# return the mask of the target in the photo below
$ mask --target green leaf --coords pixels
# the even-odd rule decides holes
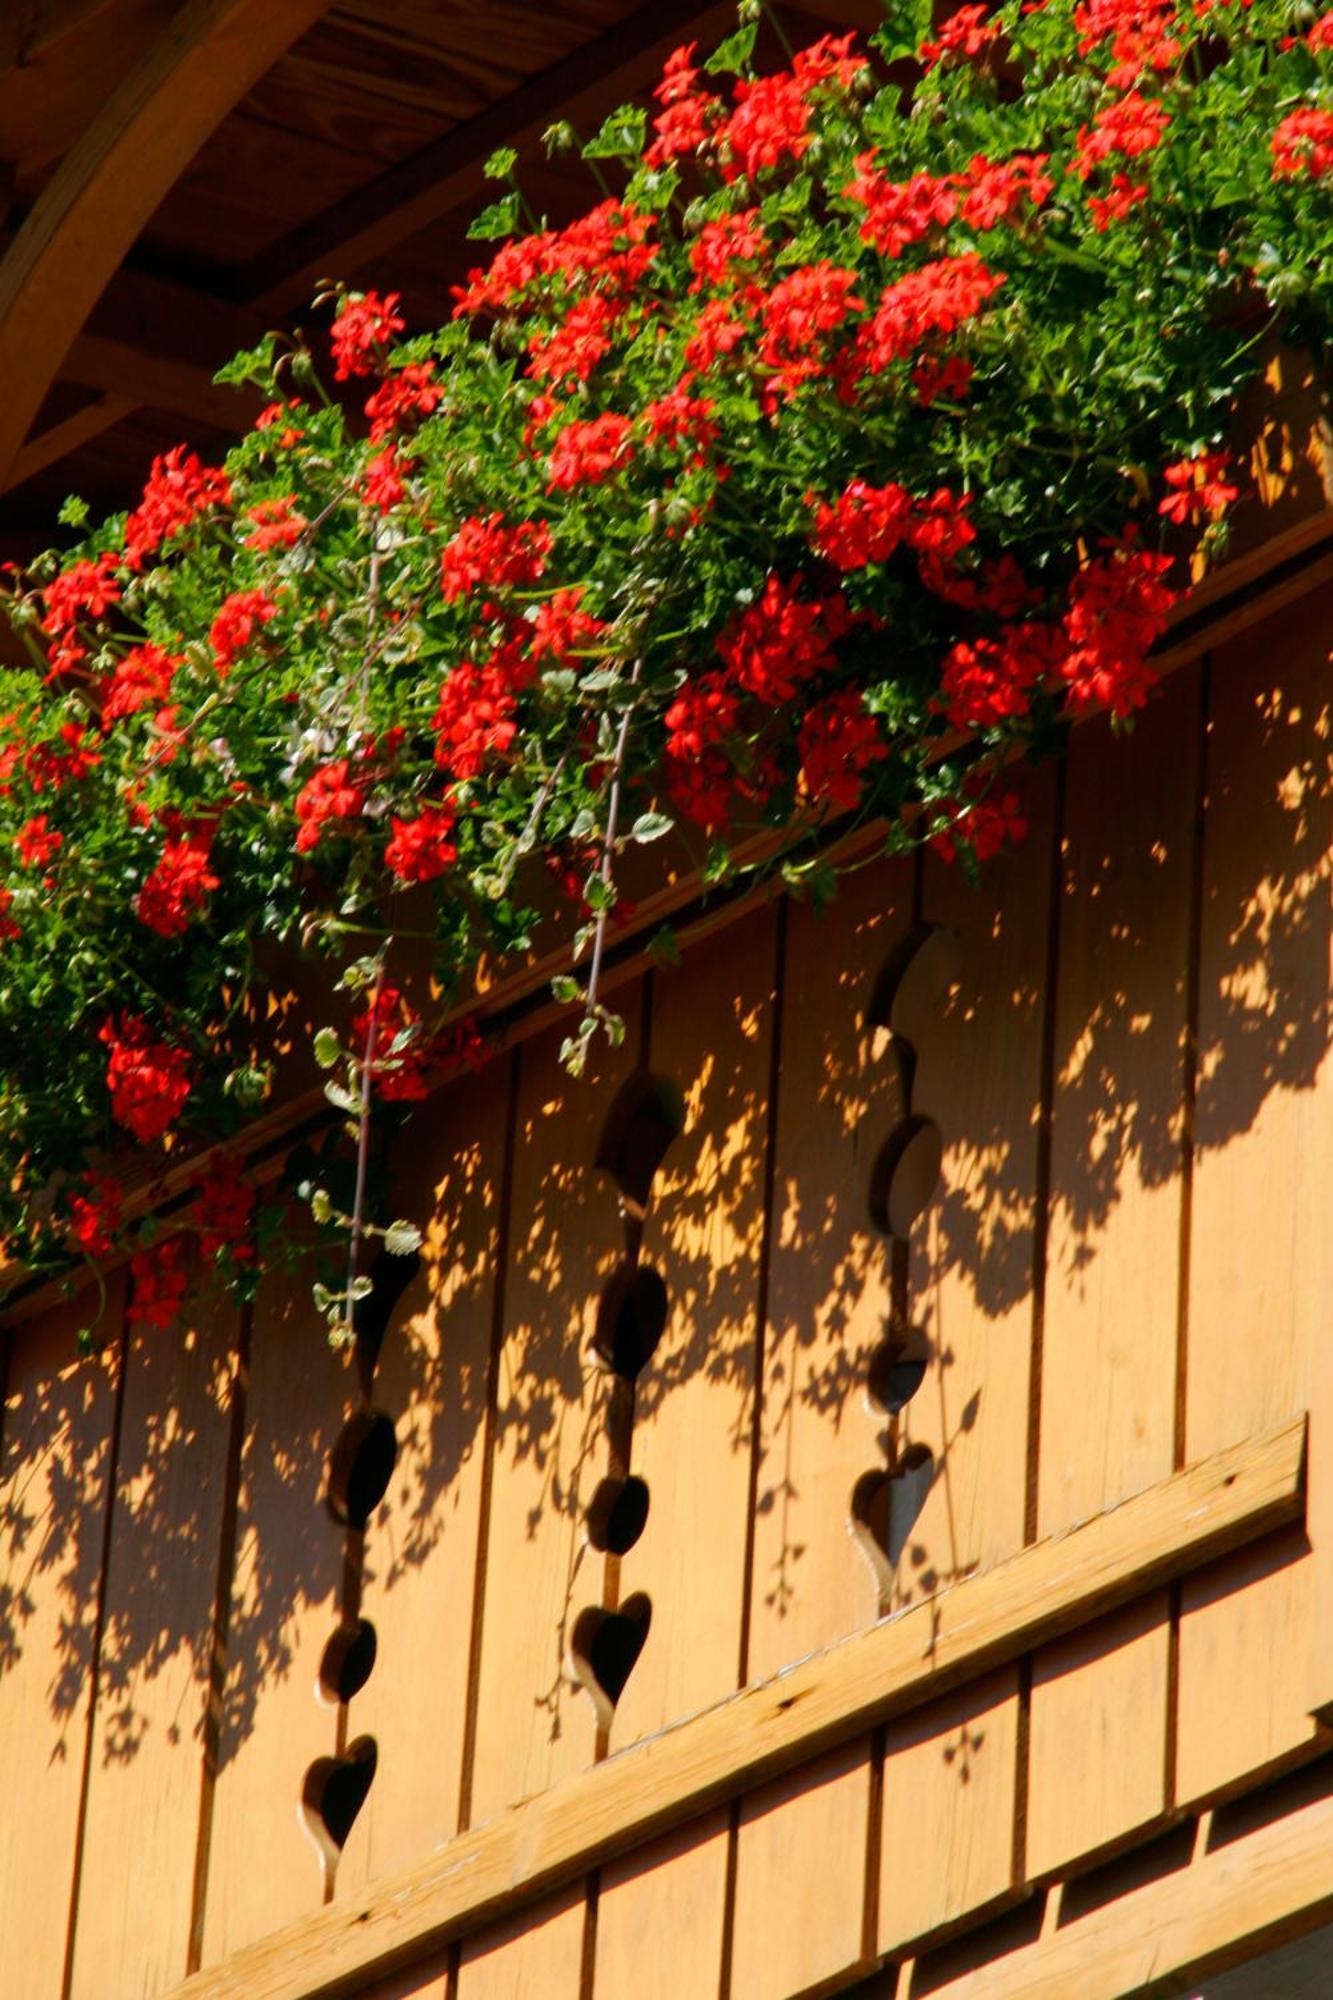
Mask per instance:
[[[512,190],[504,196],[480,212],[469,225],[466,233],[469,240],[491,240],[511,236],[517,228],[520,212],[520,199],[516,190]]]
[[[582,156],[589,160],[600,159],[637,158],[643,149],[646,136],[646,112],[641,106],[622,106],[608,116],[596,135],[582,147]]]
[[[747,68],[752,58],[758,32],[758,22],[740,28],[721,42],[705,60],[703,67],[710,74],[735,74]]]
[[[671,925],[664,924],[652,935],[647,947],[650,955],[657,963],[665,965],[677,965],[682,961],[677,933]]]
[[[554,977],[551,982],[551,989],[554,998],[562,1004],[569,1004],[579,998],[581,991],[580,982],[570,974],[561,974]]]
[[[674,822],[668,815],[656,812],[649,812],[641,815],[632,826],[630,836],[637,843],[648,844],[661,838],[673,830]]]
[[[360,1102],[342,1085],[331,1080],[324,1087],[324,1093],[328,1101],[337,1108],[354,1116],[360,1116]]]
[[[323,1188],[316,1188],[310,1198],[310,1206],[313,1219],[320,1226],[326,1225],[332,1220],[334,1212],[331,1198]]]
[[[323,1069],[329,1069],[335,1066],[342,1054],[340,1038],[332,1028],[324,1027],[317,1031],[313,1040],[313,1050],[316,1062]]]
[[[405,1220],[397,1220],[389,1225],[384,1232],[384,1247],[387,1253],[394,1256],[409,1256],[419,1250],[423,1241],[421,1231],[415,1225]]]
[[[64,501],[56,517],[62,525],[78,530],[82,529],[86,526],[90,512],[89,504],[79,496],[70,495]]]
[[[493,152],[484,163],[482,171],[485,178],[496,180],[507,180],[511,178],[518,163],[518,151],[511,147],[502,147]]]

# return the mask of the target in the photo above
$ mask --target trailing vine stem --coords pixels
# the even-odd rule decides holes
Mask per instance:
[[[357,1129],[357,1159],[353,1207],[349,1227],[348,1266],[345,1301],[346,1338],[350,1341],[353,1336],[359,1249],[363,1223],[369,1150],[372,1080],[379,1024],[379,1001],[383,983],[383,960],[378,965],[370,1000],[365,1047],[361,1071]]]
[[[642,669],[642,658],[635,660],[629,678],[629,687],[633,691],[622,715],[613,755],[611,780],[608,797],[607,821],[599,873],[605,891],[595,917],[592,953],[585,1000],[585,1019],[596,1019],[597,998],[604,953],[607,924],[613,897],[613,871],[625,761],[631,723],[637,702],[637,691]]]

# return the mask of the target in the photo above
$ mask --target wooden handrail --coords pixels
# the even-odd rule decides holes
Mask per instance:
[[[390,1971],[444,1943],[892,1716],[901,1714],[1244,1543],[1302,1517],[1306,1421],[1302,1418],[1216,1454],[1104,1512],[683,1720],[447,1843],[424,1860],[200,1972],[174,1990],[179,2000],[298,2000],[357,1991],[368,1975]]]

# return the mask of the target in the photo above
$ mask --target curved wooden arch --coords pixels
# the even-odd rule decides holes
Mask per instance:
[[[0,265],[0,485],[13,465],[44,397],[97,299],[145,224],[208,135],[293,42],[326,10],[330,0],[187,0],[171,23],[125,77],[45,187]]]

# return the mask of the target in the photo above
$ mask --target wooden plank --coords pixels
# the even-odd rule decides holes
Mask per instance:
[[[1185,1417],[1187,1455],[1198,1457],[1307,1404],[1313,1347],[1325,1340],[1326,1223],[1307,1178],[1320,1161],[1333,1109],[1328,1013],[1330,930],[1328,871],[1333,829],[1326,624],[1308,606],[1273,619],[1257,639],[1220,652],[1214,661],[1199,983],[1199,1070],[1190,1262],[1190,1329]],[[1308,1684],[1312,1567],[1297,1544],[1228,1573],[1192,1581],[1182,1590],[1177,1781],[1181,1802],[1207,1795],[1311,1743]]]
[[[1333,1798],[1326,1795],[1220,1845],[1205,1844],[1194,1860],[1109,1900],[1085,1915],[1064,1919],[1027,1946],[994,1957],[957,1977],[929,1985],[932,2000],[1069,2000],[1120,2000],[1120,1996],[1149,1991],[1194,1992],[1200,1976],[1238,1962],[1328,1919],[1333,1912]],[[883,1989],[886,1998],[894,1989],[890,1972]],[[1256,1995],[1270,1990],[1256,1982]]]
[[[1179,674],[1138,719],[1129,749],[1105,721],[1076,735],[1069,752],[1056,1015],[1037,1532],[1044,1535],[1116,1502],[1167,1474],[1176,1462],[1177,1366],[1187,1070],[1202,690],[1197,667]],[[1029,1877],[1048,1875],[1150,1823],[1168,1804],[1166,1757],[1172,1636],[1169,1604],[1164,1596],[1037,1654],[1032,1671],[1026,1861]]]
[[[958,937],[958,982],[949,1002],[924,1019],[919,1035],[912,1108],[937,1120],[944,1142],[941,1192],[912,1234],[908,1314],[921,1325],[932,1347],[925,1380],[900,1417],[901,1447],[924,1446],[933,1454],[934,1478],[895,1578],[895,1602],[927,1600],[939,1588],[991,1565],[1021,1546],[1025,1538],[1033,1329],[1033,1290],[1055,809],[1054,777],[1048,770],[1024,781],[1027,837],[1013,853],[988,865],[977,888],[933,854],[925,862],[922,915]],[[1020,1694],[1016,1665],[982,1691],[978,1711],[947,1703],[931,1736],[921,1718],[888,1729],[884,1762],[878,1938],[881,1951],[949,1923],[962,1911],[1008,1893],[1013,1879]],[[920,1831],[945,1813],[940,1842],[923,1844]]]
[[[135,1329],[129,1344],[70,1985],[73,2000],[97,2000],[109,1992],[138,2000],[185,1976],[188,1960],[220,1537],[223,1521],[238,1315],[225,1296],[194,1294],[172,1330]],[[143,1881],[153,1882],[151,1898],[140,1894]]]
[[[201,143],[271,64],[324,10],[329,0],[189,0],[115,89],[40,194],[0,266],[0,376],[7,388],[0,410],[0,474],[8,472],[65,354],[110,276]]]
[[[648,1641],[616,1709],[610,1743],[617,1749],[717,1700],[740,1684],[752,1430],[758,1341],[777,918],[771,909],[751,916],[730,934],[728,950],[692,954],[673,972],[654,976],[651,1069],[677,1083],[686,1098],[686,1124],[658,1173],[643,1234],[641,1260],[658,1268],[666,1283],[670,1310],[662,1342],[637,1381],[631,1465],[648,1486],[651,1505],[642,1536],[620,1562],[620,1596],[646,1591],[654,1606]]]
[[[135,407],[131,399],[99,394],[83,407],[30,439],[17,454],[2,485],[2,490],[11,490],[113,427]]]
[[[181,2000],[312,2000],[318,1995],[355,1991],[368,1971],[387,1969],[521,1904],[892,1716],[906,1711],[1012,1660],[1036,1642],[1094,1617],[1225,1550],[1298,1519],[1303,1503],[1304,1424],[1298,1421],[1219,1454],[1049,1542],[1040,1543],[730,1698],[590,1768],[450,1842],[429,1860],[260,1943],[175,1989]]]
[[[38,2000],[58,2000],[62,1989],[88,1730],[107,1501],[123,1285],[116,1282],[101,1331],[112,1335],[108,1349],[92,1360],[78,1355],[75,1338],[89,1311],[88,1294],[12,1331],[7,1344],[7,1376],[0,1427],[0,1759],[9,1805],[0,1818],[0,1988]]]
[[[365,1882],[422,1855],[457,1832],[468,1699],[469,1621],[478,1550],[487,1396],[508,1104],[508,1062],[500,1062],[452,1086],[398,1145],[394,1206],[424,1229],[423,1269],[390,1321],[372,1398],[397,1421],[398,1459],[388,1496],[368,1527],[360,1612],[376,1630],[376,1663],[367,1683],[350,1704],[349,1734],[371,1733],[378,1745],[376,1779],[337,1869],[337,1894],[360,1894]]]
[[[679,2000],[683,1994],[715,1994],[723,1956],[729,1816],[725,1810],[710,1813],[612,1863],[602,1873],[598,1900],[593,1991],[598,2000],[620,2000],[629,1993],[636,2000]]]
[[[585,1911],[582,1890],[570,1889],[534,1909],[528,1910],[468,1939],[462,1951],[457,1988],[459,2000],[535,2000],[535,1996],[577,1996],[580,1987]]]
[[[602,1559],[585,1544],[584,1511],[607,1465],[606,1374],[588,1352],[599,1292],[624,1249],[615,1188],[593,1163],[606,1114],[633,1061],[632,1035],[617,1052],[599,1048],[597,1077],[571,1081],[558,1059],[566,1022],[523,1047],[519,1073],[510,1233],[505,1272],[505,1315],[494,1432],[474,1750],[465,1823],[472,1824],[583,1769],[594,1757],[596,1726],[591,1699],[568,1677],[568,1648],[573,1618],[600,1591]],[[637,1019],[638,995],[630,992],[620,1003],[631,1024]]]
[[[329,1349],[309,1294],[310,1271],[267,1274],[255,1303],[238,1510],[237,1549],[230,1599],[227,1655],[204,1911],[202,1962],[208,1965],[282,1923],[321,1906],[324,1884],[321,1857],[300,1813],[304,1779],[311,1762],[335,1751],[336,1713],[318,1696],[317,1677],[323,1649],[338,1623],[343,1572],[343,1534],[322,1504],[328,1457],[351,1399],[352,1375]]]
[[[692,952],[677,970],[653,978],[650,1068],[682,1089],[686,1126],[667,1152],[654,1184],[639,1255],[666,1280],[670,1314],[660,1345],[637,1379],[629,1465],[647,1484],[651,1506],[641,1538],[619,1559],[618,1601],[643,1592],[653,1606],[649,1636],[616,1708],[609,1741],[620,1748],[718,1700],[742,1681],[755,1393],[760,1332],[778,921],[771,907],[737,925],[726,952]],[[597,1978],[605,1995],[638,1990],[644,1938],[673,1906],[705,1913],[694,1936],[675,1930],[685,1961],[672,1965],[685,1990],[712,1991],[721,1979],[722,1931],[711,1916],[725,1905],[728,1842],[720,1831],[679,1855],[665,1850],[652,1874],[640,1871],[618,1880],[613,1928],[597,1927]]]
[[[898,1070],[885,1033],[867,1019],[878,974],[911,919],[911,864],[886,859],[843,879],[835,905],[824,913],[794,902],[787,922],[764,1364],[751,1577],[747,1678],[765,1678],[790,1661],[872,1623],[879,1611],[879,1579],[850,1533],[852,1491],[861,1475],[882,1463],[881,1423],[865,1399],[871,1355],[883,1340],[891,1309],[890,1246],[870,1219],[867,1199],[874,1157],[901,1111]],[[840,1750],[822,1783],[781,1780],[780,1789],[747,1802],[739,1822],[731,1977],[735,1993],[747,1993],[788,1959],[809,1969],[816,1953],[834,1964],[861,1947],[872,1757],[868,1738]],[[820,1881],[824,1902],[816,1925],[793,1884]],[[845,1858],[833,1877],[823,1871],[830,1852]]]

